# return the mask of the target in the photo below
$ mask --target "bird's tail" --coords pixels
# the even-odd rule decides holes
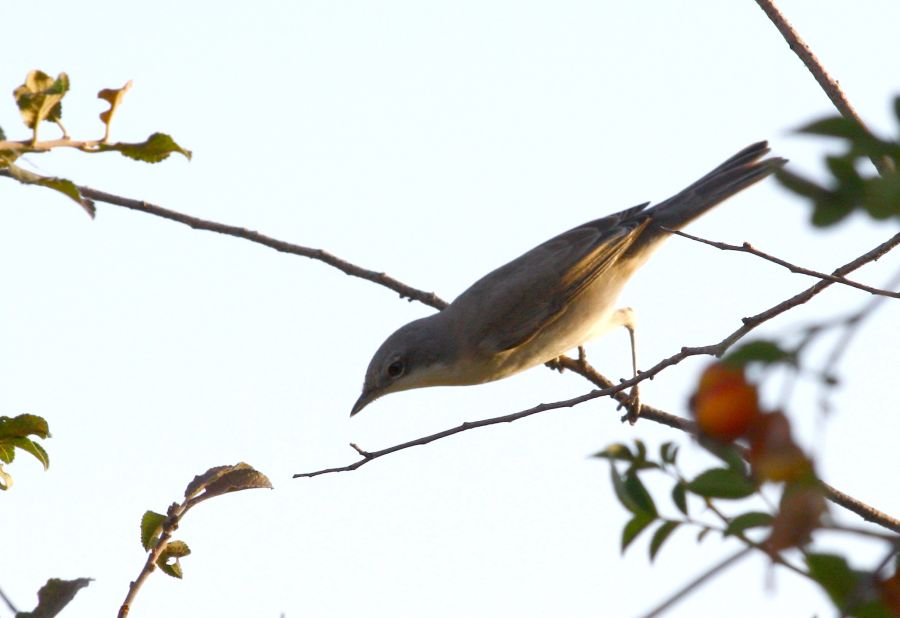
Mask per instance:
[[[786,159],[776,157],[760,160],[769,150],[767,141],[761,141],[745,148],[679,193],[645,211],[650,216],[651,220],[646,233],[662,236],[666,234],[665,229],[679,229],[726,199],[768,176],[786,163]]]

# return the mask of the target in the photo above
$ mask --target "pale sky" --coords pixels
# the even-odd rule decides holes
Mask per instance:
[[[643,439],[654,451],[665,440],[677,440],[689,475],[712,463],[684,435],[647,422],[623,426],[612,402],[599,400],[386,456],[354,472],[293,481],[292,474],[355,461],[349,442],[374,450],[459,424],[576,396],[592,390],[584,379],[539,368],[487,386],[420,390],[386,397],[349,420],[371,354],[396,327],[433,310],[319,263],[100,203],[94,222],[63,196],[0,178],[0,414],[35,413],[50,420],[49,472],[23,454],[8,469],[17,484],[0,497],[5,532],[0,587],[23,610],[31,609],[46,578],[94,577],[62,616],[113,616],[144,561],[137,526],[145,509],[164,511],[196,474],[216,465],[246,461],[268,475],[276,487],[211,500],[190,513],[177,534],[192,547],[182,582],[154,573],[132,607],[131,618],[155,616],[638,616],[739,546],[710,536],[698,547],[694,530],[679,530],[651,566],[647,558],[648,533],[622,557],[617,546],[627,515],[613,495],[606,464],[588,456],[613,442]],[[0,68],[0,125],[12,140],[27,136],[10,93],[31,69],[68,73],[73,87],[64,102],[64,121],[73,137],[100,138],[98,90],[135,82],[113,124],[113,138],[131,142],[164,130],[195,155],[150,166],[118,157],[70,152],[27,157],[29,169],[329,252],[450,300],[483,274],[568,227],[643,202],[667,198],[752,141],[766,139],[799,170],[819,174],[821,154],[835,145],[793,134],[791,130],[834,110],[755,2],[415,1],[134,4],[88,0],[2,7],[6,57]],[[811,382],[797,386],[787,410],[827,482],[897,517],[899,513],[896,398],[897,310],[891,300],[862,327],[843,360],[831,416],[823,417]],[[640,366],[647,367],[685,346],[715,343],[751,316],[814,283],[747,255],[727,254],[676,237],[633,279],[620,300],[637,311]],[[874,130],[897,135],[890,102],[900,93],[897,1],[778,3]],[[808,208],[768,180],[723,205],[687,229],[706,238],[753,245],[808,267],[828,272],[895,234],[896,224],[874,225],[858,216],[825,233],[808,227]],[[668,616],[826,616],[834,613],[818,588],[754,555],[678,605]],[[859,307],[869,298],[859,291],[835,288],[759,330],[775,337]],[[705,359],[695,357],[643,384],[644,401],[680,416]],[[629,375],[627,335],[616,331],[587,347],[590,362],[613,379]],[[862,568],[882,558],[881,546],[823,535],[821,547],[842,548]],[[883,286],[900,268],[898,254],[856,272],[860,281]],[[666,484],[652,485],[662,509],[673,515]],[[816,347],[809,363],[820,362],[832,338]],[[781,385],[773,380],[765,391],[774,402]],[[835,511],[842,522],[860,525],[858,517]]]

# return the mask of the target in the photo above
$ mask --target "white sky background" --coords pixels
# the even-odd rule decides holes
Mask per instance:
[[[277,487],[218,498],[192,511],[177,534],[192,547],[182,582],[155,573],[139,595],[131,616],[633,616],[645,611],[738,546],[711,537],[697,547],[694,531],[679,530],[651,567],[643,537],[621,558],[617,545],[627,515],[612,495],[606,464],[587,457],[613,441],[679,441],[688,471],[710,464],[684,436],[648,422],[626,427],[606,399],[463,435],[380,459],[353,473],[292,481],[291,474],[354,461],[350,440],[371,451],[458,424],[590,391],[583,378],[536,369],[495,384],[461,389],[429,389],[389,396],[349,421],[369,357],[390,331],[432,310],[313,261],[100,203],[95,221],[56,193],[5,181],[0,184],[0,414],[37,413],[51,422],[49,473],[24,454],[9,468],[17,484],[1,497],[4,528],[0,586],[24,611],[47,577],[94,577],[63,616],[112,616],[144,561],[137,530],[144,509],[165,510],[194,475],[214,465],[247,461],[268,475]],[[191,164],[177,157],[153,167],[116,157],[67,153],[27,157],[34,170],[318,248],[451,299],[481,275],[563,229],[646,200],[665,199],[750,142],[766,138],[800,170],[817,172],[825,142],[791,135],[791,129],[833,111],[825,96],[754,2],[455,2],[152,3],[42,2],[39,12],[9,3],[0,9],[7,54],[0,69],[0,124],[11,139],[26,136],[10,93],[31,69],[69,73],[73,86],[64,104],[64,121],[74,137],[100,136],[98,89],[135,82],[113,124],[114,138],[136,142],[161,129],[195,152]],[[896,516],[899,512],[896,398],[897,311],[890,301],[859,332],[841,367],[846,382],[833,398],[836,413],[823,421],[811,387],[797,390],[789,411],[829,483]],[[676,237],[638,274],[621,299],[638,310],[640,360],[644,368],[686,346],[716,342],[752,315],[813,283],[749,256],[723,253]],[[889,102],[898,92],[900,2],[781,1],[782,8],[874,129],[895,134]],[[897,229],[856,218],[826,233],[808,227],[808,208],[768,180],[732,200],[689,228],[695,234],[730,242],[746,242],[825,272],[880,243]],[[818,588],[753,556],[683,602],[670,616],[831,615]],[[708,359],[690,359],[643,386],[645,402],[682,415],[695,378]],[[868,297],[854,290],[834,289],[760,330],[773,334],[860,306]],[[612,378],[628,375],[627,337],[618,331],[588,347],[590,361]],[[855,276],[883,285],[900,267],[893,253]],[[855,543],[850,550],[861,567],[881,557],[881,547]],[[656,486],[661,508],[671,511],[665,484]]]

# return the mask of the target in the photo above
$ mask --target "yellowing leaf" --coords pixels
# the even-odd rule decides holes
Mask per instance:
[[[28,73],[24,83],[14,90],[14,96],[25,124],[34,131],[35,140],[39,123],[45,120],[59,123],[62,114],[61,101],[69,88],[69,79],[65,73],[60,73],[55,80],[41,71],[35,70]]]
[[[111,120],[123,98],[125,94],[132,86],[133,83],[130,79],[121,89],[103,89],[97,94],[99,98],[109,103],[110,108],[100,113],[99,116],[105,127],[103,142],[107,142],[109,138]]]

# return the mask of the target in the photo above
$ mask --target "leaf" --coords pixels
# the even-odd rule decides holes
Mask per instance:
[[[747,475],[747,465],[740,453],[733,445],[726,445],[713,441],[701,439],[700,444],[709,452],[724,462],[728,468],[741,475]]]
[[[651,539],[649,550],[649,554],[651,562],[654,560],[656,555],[664,543],[680,524],[680,522],[674,521],[665,521],[656,531]]]
[[[734,367],[742,368],[753,361],[766,365],[784,362],[796,366],[796,358],[794,353],[784,350],[775,341],[760,339],[743,344],[724,357],[723,362]]]
[[[878,177],[874,177],[866,180],[864,186],[865,197],[863,201],[863,207],[871,217],[877,220],[883,220],[891,217],[900,216],[900,174],[893,172]]]
[[[636,453],[635,458],[640,462],[646,461],[647,449],[645,444],[641,440],[637,439],[634,441],[636,449]]]
[[[634,456],[626,445],[621,443],[615,443],[608,446],[603,450],[593,455],[593,457],[611,460],[617,460],[630,462],[634,460]]]
[[[16,179],[25,184],[29,184],[43,186],[60,192],[74,200],[93,218],[96,210],[93,202],[83,196],[77,186],[69,180],[56,177],[45,177],[26,170],[20,167],[13,165],[7,167],[11,176]]]
[[[9,464],[14,460],[15,456],[15,448],[11,445],[4,444],[2,440],[0,440],[0,461]]]
[[[61,119],[62,110],[61,101],[70,87],[68,77],[65,73],[60,73],[55,80],[48,75],[37,69],[29,72],[24,83],[15,89],[13,93],[24,122],[28,128],[35,129],[39,123],[45,120],[57,122]]]
[[[658,514],[652,497],[634,470],[626,473],[624,481],[624,489],[636,506],[639,511],[655,518]]]
[[[46,471],[49,467],[49,457],[45,450],[39,444],[28,438],[7,438],[2,440],[3,444],[16,447],[31,454],[40,461]]]
[[[3,469],[1,464],[0,467],[0,491],[5,491],[12,487],[13,481],[12,477],[7,473]]]
[[[662,444],[660,448],[660,458],[664,463],[672,465],[676,463],[677,455],[679,447],[673,441],[669,441]]]
[[[750,528],[763,527],[767,527],[771,525],[774,518],[771,514],[764,512],[748,512],[735,517],[729,522],[724,532],[724,536],[739,535]]]
[[[30,435],[35,435],[43,439],[50,437],[49,429],[47,421],[40,416],[28,414],[22,414],[15,417],[0,416],[0,438],[9,437],[26,437]]]
[[[621,543],[621,550],[623,554],[627,548],[637,537],[643,530],[653,522],[655,518],[644,513],[638,513],[624,526]]]
[[[853,209],[847,204],[842,202],[831,196],[826,196],[821,199],[816,201],[811,219],[811,223],[817,227],[829,227],[839,222],[851,214]]]
[[[687,485],[687,490],[700,496],[709,498],[732,499],[741,499],[753,494],[756,489],[752,481],[745,476],[727,468],[714,468],[703,472]]]
[[[194,478],[185,490],[185,497],[189,499],[193,498],[206,499],[227,493],[255,488],[272,488],[271,483],[267,477],[254,469],[250,465],[243,462],[230,466],[220,466],[212,468]]]
[[[69,604],[80,589],[86,587],[93,580],[89,578],[81,578],[73,580],[50,579],[38,592],[38,604],[32,612],[20,612],[16,614],[16,618],[53,618],[64,608]]]
[[[180,564],[180,558],[188,555],[191,553],[186,543],[177,540],[169,542],[160,554],[156,562],[157,566],[165,573],[175,578],[182,579],[183,573]]]
[[[793,173],[783,168],[779,168],[774,173],[775,177],[785,188],[794,193],[817,201],[832,194],[829,190],[808,179]]]
[[[676,506],[684,515],[688,515],[688,510],[686,498],[686,484],[680,481],[673,487],[672,494],[672,499]]]
[[[130,79],[121,89],[104,89],[99,92],[97,97],[109,103],[110,107],[108,110],[101,112],[99,116],[105,127],[104,142],[108,141],[110,130],[110,125],[112,118],[121,102],[125,94],[132,86],[132,82]]]
[[[832,137],[844,138],[853,141],[860,141],[869,135],[864,127],[857,122],[840,116],[832,116],[813,122],[796,130],[798,133],[802,133]]]
[[[133,159],[150,163],[156,163],[164,160],[174,153],[180,153],[190,160],[192,156],[191,151],[182,148],[167,134],[157,132],[151,135],[145,142],[137,143],[128,143],[122,142],[109,144],[103,143],[99,144],[98,151],[102,152],[113,151],[119,152],[123,155]]]
[[[166,521],[167,517],[162,514],[148,510],[142,517],[140,526],[141,530],[141,544],[145,550],[149,550],[156,546],[163,523]]]

